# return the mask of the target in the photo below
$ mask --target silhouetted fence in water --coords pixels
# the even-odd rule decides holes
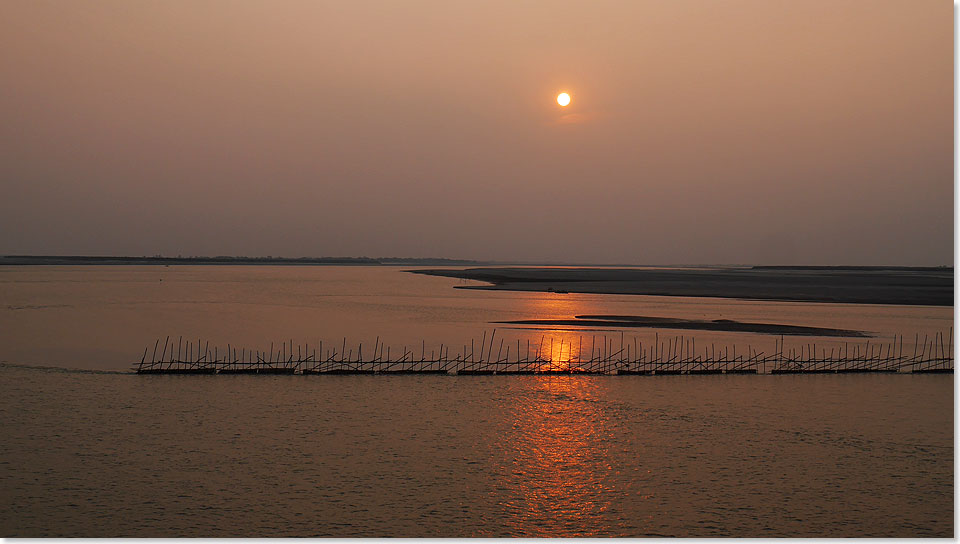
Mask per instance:
[[[322,340],[316,348],[286,342],[262,352],[227,345],[226,350],[215,347],[211,350],[208,342],[165,338],[162,350],[158,339],[148,360],[149,346],[134,368],[140,374],[453,374],[462,375],[523,374],[586,374],[653,375],[706,374],[791,374],[903,372],[924,373],[953,373],[952,327],[947,341],[940,332],[933,338],[916,336],[912,348],[905,351],[902,335],[887,343],[846,344],[818,350],[815,343],[785,349],[783,337],[776,341],[774,352],[767,354],[749,347],[738,355],[736,347],[711,345],[699,353],[694,338],[679,336],[661,339],[657,333],[652,344],[645,344],[634,338],[628,343],[622,333],[617,344],[616,338],[592,336],[585,343],[582,335],[576,343],[541,339],[538,344],[496,342],[496,328],[488,341],[485,331],[477,352],[474,340],[451,358],[449,345],[427,353],[426,342],[421,342],[419,353],[406,347],[395,357],[377,338],[370,358],[364,359],[362,342],[355,351],[344,338],[340,345],[324,349]]]

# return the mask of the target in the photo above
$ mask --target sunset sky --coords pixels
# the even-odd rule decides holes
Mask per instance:
[[[953,5],[945,1],[834,0],[421,1],[67,1],[5,0],[0,5],[0,254],[394,256],[644,264],[856,264],[941,265],[953,263]],[[570,93],[570,106],[557,105],[560,92]]]

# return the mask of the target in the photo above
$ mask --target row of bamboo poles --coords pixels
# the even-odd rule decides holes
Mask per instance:
[[[916,335],[913,344],[905,352],[903,336],[896,335],[889,343],[844,344],[842,348],[835,345],[829,348],[810,344],[786,348],[783,337],[776,341],[773,352],[767,354],[749,347],[738,354],[736,346],[705,346],[699,352],[695,338],[682,336],[662,338],[656,333],[654,342],[645,344],[635,337],[629,342],[621,332],[620,338],[594,335],[585,341],[581,335],[576,342],[541,338],[539,343],[505,342],[494,329],[488,341],[485,331],[478,349],[474,339],[451,357],[449,345],[428,351],[424,340],[418,349],[405,347],[396,354],[377,337],[370,357],[364,359],[362,342],[355,351],[345,339],[338,345],[324,347],[322,340],[315,347],[287,342],[259,351],[227,345],[225,351],[199,339],[195,342],[179,337],[174,343],[168,335],[162,347],[158,338],[148,361],[149,345],[134,368],[140,374],[451,374],[467,375],[488,374],[625,374],[652,375],[701,374],[775,374],[876,372],[953,373],[952,327],[948,336],[938,333],[933,337]]]

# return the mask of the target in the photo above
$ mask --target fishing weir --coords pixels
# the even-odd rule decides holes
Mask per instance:
[[[651,375],[908,373],[953,373],[952,334],[919,337],[905,350],[902,336],[895,336],[892,342],[846,344],[829,348],[808,344],[786,348],[782,337],[776,342],[773,352],[768,354],[749,347],[738,354],[736,347],[710,345],[698,351],[695,338],[680,336],[665,338],[656,335],[653,343],[606,336],[579,337],[576,342],[541,338],[539,343],[497,341],[495,328],[488,341],[485,331],[479,345],[473,341],[451,356],[449,345],[429,350],[423,340],[418,349],[405,347],[395,354],[377,338],[368,358],[364,358],[362,342],[355,351],[345,339],[338,345],[324,349],[322,340],[314,347],[289,341],[262,351],[231,346],[211,348],[208,342],[166,338],[163,345],[157,340],[148,359],[149,345],[133,368],[138,374],[349,375],[373,374],[524,375]]]

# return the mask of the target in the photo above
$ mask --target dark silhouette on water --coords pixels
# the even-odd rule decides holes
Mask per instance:
[[[561,340],[556,352],[551,337],[549,347],[543,340],[533,346],[527,341],[524,352],[519,339],[511,358],[511,346],[501,339],[497,345],[495,328],[488,341],[484,331],[478,352],[473,341],[452,357],[448,346],[441,344],[439,349],[428,352],[424,341],[419,353],[404,346],[402,355],[392,358],[390,349],[376,340],[372,358],[364,360],[361,342],[355,353],[344,338],[339,349],[329,347],[325,352],[322,340],[316,348],[284,342],[278,349],[272,343],[268,352],[239,349],[229,345],[222,355],[216,346],[211,352],[208,344],[185,342],[181,336],[174,344],[168,336],[158,358],[159,338],[148,361],[146,347],[140,361],[133,366],[138,374],[298,374],[302,375],[337,374],[445,374],[468,375],[579,374],[612,375],[747,374],[846,373],[886,372],[891,373],[953,373],[952,328],[948,335],[937,333],[933,339],[916,337],[912,352],[904,353],[902,335],[885,344],[845,344],[843,348],[817,349],[815,343],[786,348],[782,336],[771,355],[748,346],[746,353],[737,354],[736,347],[710,345],[699,352],[694,338],[679,336],[661,339],[658,333],[652,345],[620,337],[592,336],[585,343],[582,335],[576,345]]]
[[[862,331],[843,329],[805,326],[744,322],[722,319],[708,321],[656,317],[621,315],[578,315],[573,319],[535,319],[500,321],[494,322],[502,324],[545,325],[551,326],[612,327],[679,329],[736,332],[747,332],[761,334],[802,336],[812,336],[865,337],[870,336]]]

